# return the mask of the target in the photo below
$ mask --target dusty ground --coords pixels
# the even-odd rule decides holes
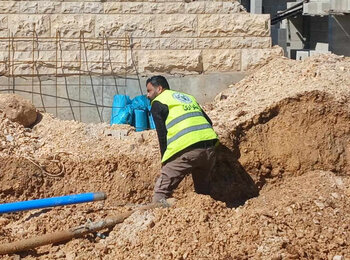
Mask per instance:
[[[350,59],[333,55],[326,55],[311,58],[305,61],[295,61],[282,58],[276,58],[255,71],[245,79],[220,94],[213,103],[205,106],[221,141],[211,196],[203,196],[193,193],[191,179],[187,178],[174,195],[178,200],[174,207],[135,213],[123,223],[104,233],[104,239],[93,234],[65,243],[44,246],[22,253],[3,256],[4,259],[211,259],[338,259],[350,257],[350,207],[348,201],[350,193],[349,167],[350,153],[349,99],[350,93]],[[160,159],[155,131],[135,132],[130,127],[101,124],[94,125],[56,119],[47,114],[31,129],[12,122],[0,114],[0,202],[7,202],[94,191],[105,191],[108,196],[107,201],[0,215],[0,242],[5,243],[66,229],[127,211],[150,201],[154,181],[160,168]]]

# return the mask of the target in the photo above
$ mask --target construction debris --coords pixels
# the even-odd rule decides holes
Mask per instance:
[[[348,201],[350,194],[349,164],[350,114],[350,58],[333,55],[323,55],[310,58],[304,61],[290,60],[280,57],[263,64],[242,81],[221,93],[213,103],[204,106],[213,122],[222,144],[219,148],[218,162],[210,196],[199,195],[192,192],[192,180],[187,177],[173,195],[179,200],[174,207],[153,209],[145,212],[136,212],[103,236],[87,236],[61,244],[48,245],[20,253],[22,259],[205,259],[347,259],[350,255],[350,207]],[[81,204],[52,209],[3,215],[0,219],[1,244],[5,244],[86,224],[86,218],[94,221],[127,212],[135,204],[146,203],[151,200],[153,185],[160,168],[160,160],[157,137],[155,131],[136,132],[130,127],[99,124],[87,124],[71,121],[63,121],[44,113],[42,119],[30,130],[17,123],[10,121],[0,112],[0,198],[3,203],[19,200],[40,198],[102,189],[108,196],[107,200],[88,205]],[[57,165],[49,162],[58,152],[66,172],[59,178],[51,178],[42,173],[39,168],[23,157],[33,158],[51,172],[59,171]],[[107,133],[119,130],[124,133],[122,138]],[[7,255],[5,259],[16,259],[16,254]]]

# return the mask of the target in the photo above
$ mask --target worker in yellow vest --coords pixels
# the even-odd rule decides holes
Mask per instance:
[[[193,96],[179,92],[170,90],[169,85],[165,77],[161,76],[154,76],[146,80],[147,96],[151,101],[151,112],[155,125],[158,137],[162,159],[162,165],[161,174],[156,181],[154,189],[153,202],[157,202],[165,200],[171,196],[173,192],[186,175],[191,173],[194,184],[195,191],[200,194],[209,194],[210,190],[211,174],[215,164],[216,159],[215,152],[215,147],[218,142],[218,137],[212,127],[212,123],[210,119],[202,109]]]

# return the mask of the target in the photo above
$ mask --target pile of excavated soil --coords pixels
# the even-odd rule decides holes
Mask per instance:
[[[349,130],[350,59],[333,55],[325,55],[311,58],[305,61],[295,61],[277,57],[243,80],[220,94],[213,103],[205,106],[222,143],[218,150],[218,158],[210,197],[193,193],[192,180],[187,177],[174,194],[178,200],[175,206],[134,213],[121,224],[116,225],[112,230],[102,230],[100,235],[92,234],[64,243],[44,246],[17,254],[5,255],[4,259],[143,259],[337,259],[350,257],[350,207],[347,202],[350,194],[349,165]],[[31,130],[9,120],[0,112],[0,198],[2,203],[7,202],[95,191],[105,191],[108,197],[106,201],[0,215],[0,240],[2,244],[70,228],[106,218],[127,211],[150,201],[154,182],[160,168],[160,155],[155,131],[135,132],[133,128],[126,126],[110,126],[106,124],[87,124],[71,121],[62,121],[44,113],[40,121]]]

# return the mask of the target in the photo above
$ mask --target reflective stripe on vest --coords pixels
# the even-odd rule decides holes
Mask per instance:
[[[168,129],[170,128],[181,121],[191,117],[198,116],[203,116],[203,113],[201,112],[191,112],[186,114],[185,114],[176,118],[167,124],[166,127]]]
[[[167,145],[171,144],[173,142],[182,136],[188,133],[199,130],[208,128],[212,128],[210,124],[202,124],[204,125],[200,125],[192,126],[182,130],[179,132],[174,136],[167,140]]]
[[[162,162],[167,160],[177,153],[191,145],[203,141],[217,139],[217,136],[212,127],[203,115],[202,111],[195,98],[190,95],[170,90],[165,90],[151,102],[157,101],[167,106],[169,110],[168,116],[165,123],[167,131],[167,148],[162,158]]]

